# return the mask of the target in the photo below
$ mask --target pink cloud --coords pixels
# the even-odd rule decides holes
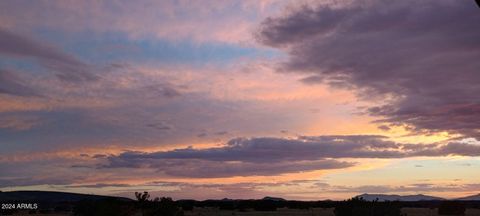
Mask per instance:
[[[117,1],[113,2],[93,1],[38,1],[32,2],[28,1],[6,2],[0,3],[2,8],[9,8],[3,12],[7,13],[2,19],[2,25],[27,31],[33,28],[43,27],[57,30],[61,29],[73,32],[79,31],[92,30],[96,32],[124,32],[133,38],[144,37],[149,37],[173,40],[182,39],[192,39],[199,42],[208,41],[217,41],[231,43],[236,43],[250,41],[251,34],[250,29],[256,25],[267,13],[279,8],[288,1],[272,1],[268,0],[256,1],[252,0],[244,1],[224,1],[220,0],[204,2],[200,1],[183,1]]]

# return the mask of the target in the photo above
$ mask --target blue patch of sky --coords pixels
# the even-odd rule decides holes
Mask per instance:
[[[122,33],[106,33],[84,32],[75,34],[46,30],[37,30],[36,33],[42,40],[46,40],[83,60],[93,64],[107,64],[117,62],[151,62],[167,64],[186,64],[191,65],[214,64],[225,65],[239,59],[255,59],[259,58],[268,59],[277,57],[282,55],[279,51],[268,48],[262,48],[245,46],[236,44],[208,42],[201,43],[193,41],[185,40],[174,41],[150,38],[133,39]]]
[[[26,73],[32,75],[36,75],[40,72],[45,72],[45,68],[41,67],[39,63],[36,61],[32,60],[32,58],[19,58],[15,57],[1,56],[0,61],[0,69],[2,69],[13,70],[11,71]]]
[[[93,142],[100,142],[114,138],[120,134],[122,135],[122,138],[127,138],[129,134],[129,130],[119,125],[117,126],[106,123],[97,122],[90,117],[87,112],[76,109],[59,111],[38,111],[12,112],[0,113],[0,119],[9,116],[14,116],[35,117],[39,119],[39,123],[28,129],[22,130],[18,130],[10,128],[0,128],[0,142],[9,151],[13,152],[21,150],[44,150],[48,148],[54,149],[61,146],[70,145],[88,145]]]

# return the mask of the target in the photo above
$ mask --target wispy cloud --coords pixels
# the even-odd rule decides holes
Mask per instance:
[[[65,81],[74,82],[91,81],[97,79],[97,76],[92,73],[93,68],[87,64],[51,45],[40,42],[28,37],[13,33],[5,29],[0,28],[0,54],[7,55],[13,57],[32,59],[38,61],[43,66],[49,70],[54,71],[56,76],[60,79]]]
[[[120,1],[113,5],[109,2],[84,1],[80,2],[61,2],[39,1],[34,2],[24,1],[6,2],[0,3],[0,7],[9,9],[2,11],[6,26],[17,29],[37,27],[75,32],[89,31],[100,32],[124,32],[131,38],[144,38],[167,39],[172,41],[185,39],[199,42],[216,41],[231,43],[251,43],[251,29],[256,25],[258,18],[262,17],[284,5],[286,1],[255,0],[237,1],[222,1],[216,0],[207,2],[183,1],[153,1],[147,0],[142,2]],[[22,12],[22,19],[15,19],[20,11]],[[57,17],[64,17],[62,20]]]
[[[17,96],[35,97],[40,95],[35,90],[30,87],[21,79],[13,72],[8,70],[2,69],[0,69],[0,94],[5,94]]]
[[[38,118],[34,116],[18,115],[10,115],[6,116],[2,115],[1,117],[0,115],[0,129],[20,130],[27,130],[40,124],[41,124],[41,120]]]

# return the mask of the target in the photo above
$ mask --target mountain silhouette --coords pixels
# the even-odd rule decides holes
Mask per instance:
[[[375,194],[362,194],[357,196],[358,197],[368,201],[373,201],[378,199],[378,201],[425,201],[442,200],[446,200],[443,198],[438,197],[423,195],[424,194],[412,195],[403,195],[405,196],[399,195],[395,195]]]
[[[282,198],[274,197],[267,196],[262,199],[263,200],[278,201],[286,201],[286,200]]]
[[[75,202],[83,200],[89,200],[96,201],[109,198],[114,199],[126,201],[132,200],[127,198],[121,197],[106,196],[98,195],[94,195],[74,193],[65,192],[43,191],[11,191],[9,192],[0,192],[0,201],[33,201],[40,202],[44,201],[49,202]]]
[[[470,201],[480,201],[480,194],[476,194],[478,195],[467,196],[467,197],[458,198],[455,200]]]

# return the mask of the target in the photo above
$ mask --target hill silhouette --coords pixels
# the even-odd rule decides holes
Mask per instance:
[[[49,202],[76,202],[80,201],[85,200],[97,201],[105,199],[115,199],[121,201],[132,201],[131,199],[122,197],[84,194],[65,192],[43,191],[12,191],[8,192],[0,192],[0,201],[26,201]]]
[[[362,194],[357,196],[357,197],[362,198],[367,201],[374,201],[378,199],[378,201],[427,201],[446,200],[443,198],[439,197],[429,196],[421,194],[415,195],[403,195],[405,196],[400,195],[396,195],[376,194]]]
[[[455,200],[468,201],[480,201],[480,194],[476,194],[478,195],[467,196],[467,197],[458,198]]]

